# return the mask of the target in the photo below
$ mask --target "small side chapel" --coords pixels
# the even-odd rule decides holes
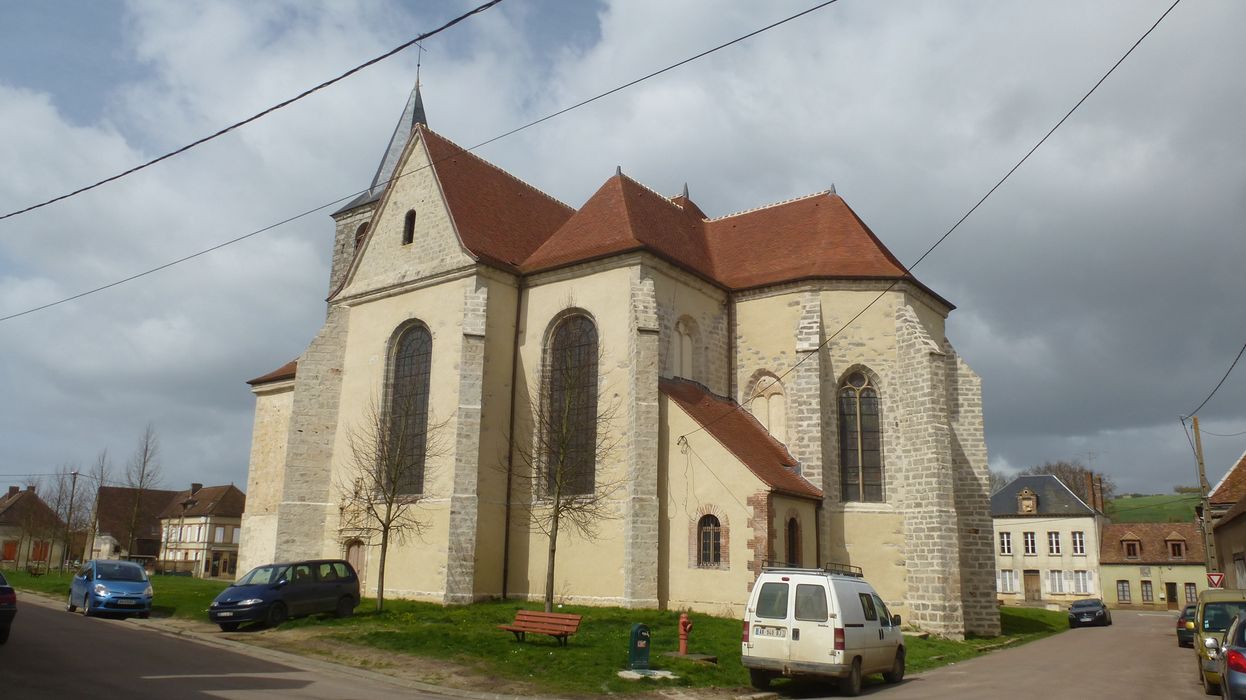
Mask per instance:
[[[586,464],[581,484],[619,484],[594,540],[566,531],[558,538],[556,592],[559,602],[685,609],[740,616],[757,572],[768,563],[857,565],[904,621],[947,637],[999,633],[986,450],[979,379],[945,337],[944,322],[954,306],[913,277],[833,189],[711,218],[687,194],[664,196],[617,171],[579,208],[566,205],[429,130],[417,83],[368,191],[332,216],[336,223],[326,321],[302,356],[250,383],[257,401],[239,567],[297,558],[346,557],[359,569],[366,592],[376,593],[378,546],[343,521],[343,474],[351,458],[350,433],[376,404],[401,399],[423,407],[420,420],[442,432],[442,444],[409,487],[428,528],[390,547],[385,595],[454,603],[501,597],[538,600],[543,597],[548,541],[515,504],[535,497],[506,478],[520,451],[533,445],[533,406],[551,398],[593,408],[611,400],[619,408],[594,429],[613,435],[614,451]],[[552,362],[585,357],[596,385],[573,387],[547,381]]]

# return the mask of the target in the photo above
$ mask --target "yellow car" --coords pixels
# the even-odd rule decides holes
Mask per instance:
[[[1246,612],[1246,590],[1230,589],[1213,589],[1200,592],[1194,619],[1186,625],[1194,634],[1194,645],[1200,679],[1207,694],[1218,694],[1221,680],[1218,669],[1219,648],[1223,646],[1225,633],[1239,613]]]

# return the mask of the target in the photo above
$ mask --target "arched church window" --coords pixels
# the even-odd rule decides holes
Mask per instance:
[[[548,390],[545,415],[542,419],[545,436],[546,476],[545,484],[548,494],[590,494],[594,491],[597,442],[598,372],[598,337],[594,323],[586,316],[577,314],[566,317],[559,321],[552,334],[547,352]]]
[[[786,565],[796,567],[801,567],[801,555],[800,526],[797,518],[792,517],[788,519],[786,529]]]
[[[883,467],[881,457],[881,428],[879,395],[871,380],[864,372],[854,371],[845,378],[839,390],[840,454],[842,497],[843,501],[859,501],[880,502],[884,500],[883,477]]]
[[[416,214],[415,210],[410,210],[405,214],[403,233],[402,244],[407,245],[412,243],[414,239],[414,235],[416,219]]]
[[[367,233],[368,227],[368,223],[364,222],[356,229],[354,240],[355,249],[358,249]]]
[[[758,379],[750,405],[751,412],[769,433],[781,442],[786,442],[786,403],[783,385],[778,379],[772,375],[766,374]]]
[[[697,329],[694,321],[688,317],[681,317],[675,325],[675,332],[671,342],[671,366],[670,371],[673,376],[696,380],[694,373],[694,355],[697,345]]]
[[[403,331],[396,340],[392,354],[386,442],[387,449],[378,461],[378,468],[382,470],[381,483],[394,486],[399,495],[418,495],[423,493],[426,455],[432,343],[430,333],[424,325],[415,324]]]
[[[697,528],[698,550],[698,567],[716,567],[722,564],[722,526],[716,515],[708,514],[700,518]]]

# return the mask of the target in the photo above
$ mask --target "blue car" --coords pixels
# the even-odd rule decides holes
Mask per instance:
[[[80,608],[84,616],[105,613],[114,613],[124,615],[136,615],[142,618],[149,618],[152,606],[153,589],[143,567],[131,562],[111,560],[92,560],[85,563],[72,579],[66,609],[71,613]]]
[[[359,580],[353,567],[345,560],[311,560],[288,563],[267,564],[253,569],[219,594],[211,604],[208,611],[210,619],[224,631],[235,631],[243,622],[262,622],[275,627],[289,617],[331,612],[340,618],[351,615],[360,600]]]

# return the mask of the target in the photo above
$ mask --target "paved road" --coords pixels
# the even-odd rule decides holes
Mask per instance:
[[[895,700],[953,698],[960,700],[1052,700],[1070,698],[1137,698],[1163,700],[1207,699],[1196,677],[1193,650],[1175,646],[1175,613],[1147,613],[1115,611],[1111,627],[1074,629],[1027,645],[998,652],[915,676],[896,686],[871,686],[866,694],[876,696],[880,700]]]
[[[348,698],[438,698],[377,679],[373,674],[346,675],[323,663],[290,659],[261,650],[201,643],[170,634],[139,628],[138,622],[83,617],[19,592],[19,612],[8,643],[0,647],[0,699],[77,698],[222,698],[238,700],[281,698],[343,699]]]

